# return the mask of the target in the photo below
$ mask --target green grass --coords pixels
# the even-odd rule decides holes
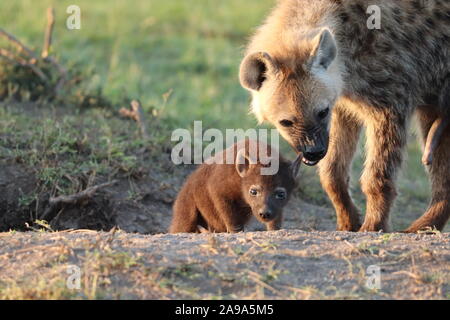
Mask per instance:
[[[237,81],[237,72],[245,41],[252,29],[257,26],[264,14],[273,4],[274,0],[257,0],[241,1],[237,0],[217,1],[204,0],[192,1],[172,1],[156,0],[144,1],[108,0],[92,1],[82,0],[75,3],[81,7],[81,30],[68,30],[65,25],[66,9],[74,1],[3,1],[0,5],[0,26],[4,28],[35,48],[42,47],[46,8],[52,4],[56,10],[54,53],[70,65],[81,64],[88,70],[92,69],[95,73],[85,85],[92,88],[104,87],[104,93],[114,101],[120,101],[124,96],[138,97],[145,106],[155,106],[163,110],[164,114],[175,118],[180,125],[187,126],[195,119],[201,119],[208,124],[221,127],[241,125],[252,127],[256,122],[246,115],[248,108],[248,97]]]
[[[139,130],[133,122],[113,115],[111,111],[103,109],[92,109],[79,113],[68,113],[61,115],[54,109],[44,110],[38,115],[30,115],[21,108],[3,107],[0,111],[0,159],[8,159],[34,169],[40,189],[35,192],[47,191],[70,194],[79,191],[81,181],[87,178],[92,182],[97,176],[102,176],[112,179],[116,177],[128,177],[139,175],[139,169],[150,164],[150,158],[159,154],[165,148],[169,148],[169,130],[157,118],[147,119],[153,129],[148,140],[141,139]],[[35,198],[34,194],[22,194],[19,199],[19,203],[24,206],[29,205]]]
[[[54,36],[53,54],[60,58],[68,68],[80,67],[87,75],[83,80],[83,86],[91,90],[102,89],[103,94],[117,106],[127,98],[139,98],[147,111],[154,107],[169,128],[178,126],[192,128],[193,120],[203,120],[203,128],[251,128],[257,126],[253,116],[248,115],[249,96],[240,86],[238,79],[238,68],[246,40],[274,4],[275,0],[215,0],[169,1],[165,0],[133,1],[119,0],[77,1],[82,13],[82,30],[68,30],[65,25],[66,9],[74,1],[28,0],[4,1],[0,4],[0,26],[38,50],[42,47],[46,8],[52,4],[56,10],[56,22]],[[87,157],[73,159],[74,144],[84,140],[80,130],[70,130],[75,117],[59,120],[51,119],[31,125],[31,131],[19,125],[28,122],[20,114],[2,114],[2,134],[13,134],[13,144],[8,147],[8,152],[25,158],[29,161],[42,161],[40,149],[46,150],[45,159],[49,159],[48,151],[54,153],[52,157],[60,159],[62,154],[68,160],[62,165],[44,165],[40,171],[40,179],[54,184],[66,171],[81,170],[95,170],[106,173],[117,167],[129,168],[134,166],[134,156],[127,144],[125,131],[134,129],[128,127],[122,134],[116,134],[113,129],[118,123],[107,111],[94,111],[92,122],[86,126],[101,132],[91,141],[96,150]],[[425,172],[420,162],[421,150],[412,137],[408,150],[408,158],[399,179],[399,197],[394,211],[393,224],[401,228],[406,227],[410,220],[424,212],[429,196],[429,187]],[[314,169],[303,167],[300,181],[303,197],[309,201],[322,205],[330,205],[320,186]],[[360,190],[358,181],[363,165],[363,155],[361,150],[356,158],[352,175],[352,191],[359,206],[363,208],[365,200]],[[153,141],[168,141],[167,135],[163,134]],[[25,203],[30,201],[27,194],[21,199]],[[293,154],[284,143],[282,149]],[[111,159],[119,161],[111,168]],[[402,218],[406,211],[408,217],[406,221]]]

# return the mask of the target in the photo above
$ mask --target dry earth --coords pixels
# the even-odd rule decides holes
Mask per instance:
[[[173,235],[165,234],[171,219],[171,207],[181,185],[191,168],[174,166],[169,160],[170,153],[161,154],[158,168],[149,156],[152,150],[136,151],[146,165],[136,172],[137,176],[114,176],[118,183],[98,191],[95,196],[80,203],[58,207],[43,218],[49,203],[49,192],[39,192],[36,171],[15,159],[5,159],[0,162],[0,232],[0,270],[0,299],[180,299],[265,299],[450,299],[450,233],[443,233],[411,235],[406,234],[350,233],[335,232],[335,217],[333,209],[311,205],[294,196],[285,211],[284,230],[276,232],[261,232],[262,226],[254,221],[243,234],[209,234]],[[368,268],[374,265],[380,269],[380,290],[366,288]],[[67,285],[68,279],[74,279],[68,271],[80,270],[80,289],[70,289]],[[414,218],[407,210],[396,208],[393,216],[400,216],[411,222]],[[36,193],[36,199],[30,202],[22,196]],[[108,178],[98,177],[96,184],[104,183]],[[302,181],[302,187],[308,187],[307,181]]]
[[[120,231],[104,232],[76,230],[50,233],[20,233],[12,232],[0,234],[0,298],[51,298],[176,299],[180,298],[195,299],[417,299],[450,299],[450,234],[427,235],[329,232],[308,232],[297,230],[283,230],[275,232],[251,232],[235,234],[193,234],[171,235],[167,234],[149,235],[131,234]],[[365,287],[368,279],[367,268],[373,264],[380,268],[380,290]],[[67,289],[66,284],[70,266],[80,267],[81,283],[80,289]]]
[[[190,234],[174,235],[164,234],[171,220],[171,206],[187,170],[181,169],[171,173],[171,179],[150,171],[142,178],[133,182],[124,180],[99,192],[95,198],[82,205],[66,207],[50,219],[49,228],[56,230],[71,228],[78,229],[55,232],[21,232],[13,231],[0,233],[0,299],[181,299],[432,299],[450,299],[450,234],[349,233],[335,232],[334,212],[330,209],[315,206],[294,198],[287,206],[283,230],[276,232],[254,232],[263,228],[255,221],[246,229],[250,232],[235,234]],[[4,207],[3,223],[20,217],[13,202],[18,188],[24,189],[34,181],[24,168],[15,165],[0,171],[0,186]],[[369,278],[368,268],[374,264],[380,271],[380,289],[370,289],[365,285]],[[68,271],[80,270],[80,289],[67,288]],[[83,228],[108,230],[114,225],[119,227],[109,232],[87,230]],[[132,186],[135,193],[132,198],[128,192]],[[22,223],[29,213],[23,212]]]

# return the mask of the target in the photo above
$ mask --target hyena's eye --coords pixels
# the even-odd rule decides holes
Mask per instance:
[[[275,195],[275,198],[278,200],[282,200],[286,199],[286,192],[284,191],[277,191]]]
[[[323,120],[324,119],[328,116],[329,112],[329,108],[325,108],[327,109],[324,109],[320,111],[319,111],[317,115],[319,119]]]
[[[249,191],[250,195],[253,196],[257,196],[258,194],[258,190],[254,188],[251,188]]]
[[[289,120],[283,120],[279,121],[280,125],[284,127],[291,127],[293,126],[293,122]]]

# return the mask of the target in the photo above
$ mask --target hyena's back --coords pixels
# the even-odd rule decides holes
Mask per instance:
[[[446,80],[450,75],[450,0],[403,0],[399,1],[381,0],[375,1],[365,0],[344,1],[340,13],[340,21],[345,22],[347,18],[349,23],[342,23],[341,39],[346,38],[346,44],[343,48],[343,55],[347,57],[345,65],[351,76],[349,80],[360,94],[382,104],[394,101],[404,106],[408,105],[414,107],[419,104],[427,103],[430,96],[439,96]],[[381,10],[381,30],[372,30],[367,28],[367,15],[364,9],[378,4]]]
[[[269,17],[264,25],[260,27],[247,49],[248,53],[261,51],[269,53],[274,59],[284,61],[298,58],[310,50],[307,46],[302,50],[302,37],[306,38],[316,28],[328,27],[334,34],[338,43],[339,55],[342,66],[346,70],[344,94],[366,97],[374,105],[386,105],[394,101],[403,108],[407,105],[413,107],[427,103],[428,98],[441,94],[445,81],[450,75],[450,0],[313,0],[285,0],[279,2],[278,6]],[[367,13],[368,7],[376,5],[380,9],[381,29],[368,29],[367,22],[371,14]]]

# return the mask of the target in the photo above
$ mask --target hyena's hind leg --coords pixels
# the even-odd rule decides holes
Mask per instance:
[[[429,228],[434,228],[441,230],[444,228],[450,216],[450,126],[447,126],[441,135],[440,140],[433,152],[433,160],[430,166],[427,167],[430,177],[432,192],[432,197],[429,207],[426,212],[409,227],[405,232],[416,232],[421,230],[425,230]],[[422,133],[423,139],[426,140],[430,129],[438,116],[431,111],[423,109],[419,109],[417,113]]]
[[[449,119],[446,117],[438,117],[434,122],[428,132],[424,149],[424,153],[422,159],[423,165],[431,165],[433,161],[433,157],[436,150],[441,140],[442,136],[446,129],[449,123]]]
[[[330,133],[330,142],[329,149],[326,156],[319,164],[319,173],[322,186],[327,193],[334,206],[337,217],[337,230],[342,231],[358,231],[361,225],[359,212],[353,202],[349,193],[349,182],[350,178],[349,173],[350,167],[358,142],[361,126],[356,119],[340,111],[338,104],[332,114]]]
[[[424,123],[425,127],[422,129],[428,132],[425,139],[425,146],[422,161],[424,165],[431,165],[433,160],[434,153],[440,143],[443,134],[445,133],[446,129],[450,124],[450,73],[442,87],[442,89],[437,102],[437,113],[438,115],[430,127],[428,123]],[[426,110],[423,107],[422,110]],[[427,122],[426,120],[423,121]]]
[[[199,212],[193,200],[188,198],[187,196],[183,197],[183,196],[176,200],[173,209],[173,216],[171,224],[169,229],[169,233],[198,233],[202,231],[198,228],[199,220]]]

